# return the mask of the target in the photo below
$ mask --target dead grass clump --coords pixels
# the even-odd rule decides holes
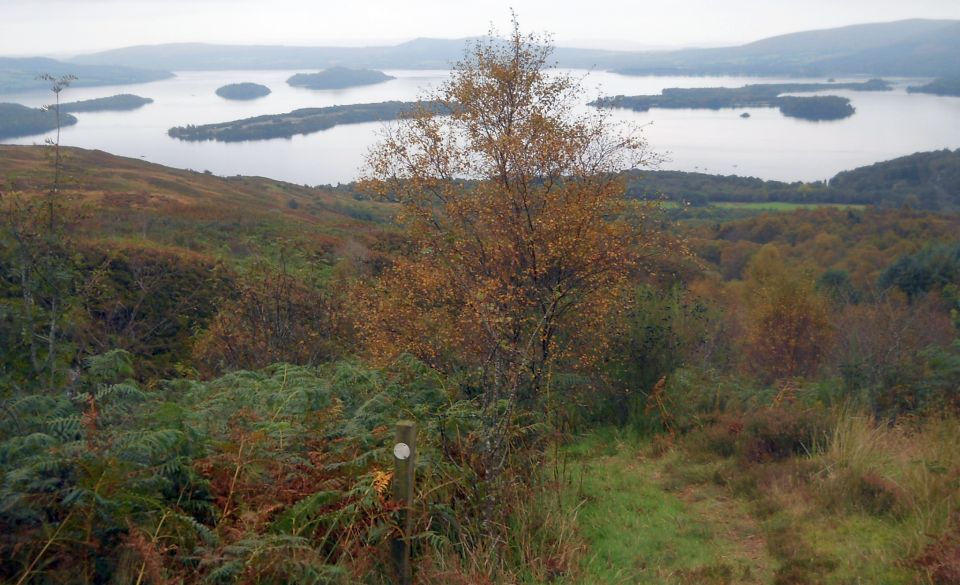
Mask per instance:
[[[960,585],[960,513],[954,515],[951,528],[941,536],[938,540],[924,548],[921,554],[915,559],[916,565],[925,570],[928,578],[934,585]]]
[[[904,515],[909,507],[909,496],[900,485],[874,471],[868,471],[856,479],[856,485],[854,493],[855,500],[860,507],[869,513],[876,515],[891,514],[898,516]]]
[[[723,563],[718,563],[692,569],[681,571],[679,575],[679,582],[683,585],[733,585],[735,576],[734,570],[730,565]]]
[[[897,425],[878,422],[868,416],[842,415],[838,417],[829,448],[825,454],[819,493],[826,507],[833,509],[847,509],[879,515],[891,514],[900,519],[910,518],[916,535],[911,546],[920,547],[927,539],[929,534],[940,534],[945,528],[950,514],[960,503],[960,473],[952,472],[960,469],[960,421],[953,419],[934,419]]]

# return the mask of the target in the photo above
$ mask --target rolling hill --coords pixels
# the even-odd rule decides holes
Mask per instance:
[[[721,203],[761,203],[871,205],[886,208],[908,208],[947,212],[960,211],[960,150],[945,150],[921,152],[841,172],[826,182],[815,183],[768,181],[750,177],[711,175],[701,173],[674,171],[631,171],[628,178],[628,190],[632,196],[643,198],[664,198],[676,201],[686,201],[698,206]]]
[[[72,202],[85,218],[81,223],[85,236],[98,241],[137,242],[141,245],[177,248],[195,252],[238,257],[237,250],[275,243],[280,238],[297,243],[298,248],[322,256],[348,245],[361,249],[392,215],[391,206],[353,199],[351,193],[339,192],[332,188],[313,188],[257,177],[220,177],[204,172],[175,169],[135,159],[116,156],[102,151],[63,147],[65,183],[60,191],[65,200]],[[0,146],[0,190],[11,195],[18,193],[28,197],[48,191],[53,172],[44,146]]]
[[[894,22],[856,25],[832,29],[800,32],[763,39],[746,45],[725,48],[686,50],[638,55],[631,64],[617,68],[621,73],[639,74],[662,73],[688,74],[823,75],[858,74],[919,76],[947,75],[960,70],[960,62],[955,58],[960,52],[960,21],[915,19]]]

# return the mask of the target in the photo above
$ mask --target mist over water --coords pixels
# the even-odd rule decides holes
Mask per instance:
[[[447,78],[446,71],[385,70],[398,79],[371,86],[322,91],[289,87],[284,81],[297,71],[193,71],[180,73],[173,79],[138,85],[66,89],[62,101],[74,101],[129,92],[156,100],[138,110],[126,112],[77,113],[78,123],[61,131],[63,145],[91,148],[180,168],[210,171],[219,175],[256,175],[303,184],[334,184],[357,179],[364,156],[384,123],[344,125],[305,136],[237,143],[189,142],[169,138],[166,133],[171,126],[220,122],[260,115],[284,113],[298,108],[415,99]],[[827,122],[812,122],[784,117],[777,109],[674,110],[657,108],[648,112],[614,111],[615,118],[640,124],[652,150],[670,157],[662,168],[749,176],[790,181],[827,179],[837,172],[919,151],[960,147],[960,99],[907,93],[904,88],[917,80],[889,79],[896,85],[893,92],[828,91],[823,93],[849,97],[857,111],[850,119]],[[738,87],[746,84],[791,81],[824,82],[822,78],[808,80],[746,77],[634,77],[605,72],[570,71],[584,80],[584,103],[600,95],[656,94],[666,87]],[[223,84],[251,81],[269,86],[273,94],[253,101],[231,101],[216,96],[214,91]],[[0,94],[0,101],[36,106],[51,102],[51,92],[40,91],[16,94]],[[42,144],[48,134],[2,141],[9,144]],[[750,118],[739,117],[749,111]]]

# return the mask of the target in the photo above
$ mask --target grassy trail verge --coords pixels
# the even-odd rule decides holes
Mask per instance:
[[[572,582],[587,584],[750,584],[771,582],[775,561],[769,556],[762,529],[751,516],[745,503],[724,494],[724,489],[708,483],[681,485],[675,481],[670,459],[652,459],[644,454],[649,451],[636,442],[608,436],[584,439],[569,451],[570,498],[582,503],[577,520],[589,548],[585,556],[581,574]]]
[[[685,438],[680,445],[656,456],[654,445],[609,430],[585,437],[567,448],[563,462],[567,508],[576,510],[577,532],[584,545],[578,574],[567,579],[567,584],[784,585],[951,585],[960,573],[960,537],[957,484],[960,472],[954,421],[936,422],[910,430],[873,426],[859,417],[847,417],[835,433],[829,450],[761,462],[710,453],[695,436]]]

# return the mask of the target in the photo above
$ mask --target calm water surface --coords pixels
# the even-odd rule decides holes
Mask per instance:
[[[129,92],[156,100],[132,112],[77,113],[78,123],[63,130],[61,140],[64,145],[98,149],[176,167],[210,171],[219,175],[257,175],[304,184],[333,184],[355,180],[382,123],[346,125],[305,136],[239,143],[187,142],[170,138],[165,133],[171,126],[228,121],[251,116],[282,113],[298,108],[397,100],[413,100],[446,79],[445,71],[387,70],[398,79],[371,86],[323,91],[289,87],[284,81],[296,71],[248,71],[180,72],[172,79],[139,85],[66,89],[62,95],[65,102]],[[906,93],[905,86],[917,81],[900,79],[892,92],[827,91],[850,98],[857,111],[853,117],[834,122],[813,122],[783,117],[777,109],[678,110],[656,109],[646,112],[615,110],[615,118],[641,125],[652,150],[670,157],[662,168],[749,176],[790,181],[827,179],[837,172],[919,151],[960,147],[960,99]],[[745,84],[803,80],[791,79],[724,77],[633,77],[604,72],[572,71],[583,78],[586,102],[600,94],[656,94],[666,87],[737,87]],[[254,101],[229,101],[215,95],[215,89],[225,84],[246,81],[266,84],[274,93]],[[0,101],[36,106],[50,102],[50,92],[0,94]],[[12,144],[44,143],[45,135],[3,141]],[[750,119],[739,118],[742,112],[750,112]]]

